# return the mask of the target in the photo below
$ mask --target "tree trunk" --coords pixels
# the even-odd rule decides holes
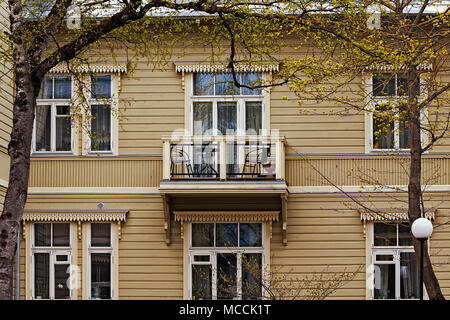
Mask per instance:
[[[422,216],[421,203],[422,196],[421,183],[421,171],[422,173],[421,163],[422,149],[420,131],[421,133],[420,125],[421,111],[418,107],[417,98],[419,97],[418,76],[415,65],[408,72],[408,92],[409,96],[408,107],[408,119],[411,145],[410,154],[410,172],[408,190],[408,203],[409,223],[411,228],[413,221]],[[441,291],[439,283],[435,275],[427,249],[428,246],[426,242],[424,245],[424,282],[428,295],[431,300],[443,300],[445,299]],[[418,266],[420,265],[420,242],[414,238],[414,245]]]

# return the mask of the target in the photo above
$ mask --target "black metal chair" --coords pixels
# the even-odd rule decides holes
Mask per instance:
[[[189,155],[184,151],[183,146],[172,146],[171,149],[170,155],[171,159],[171,176],[179,176],[188,175],[188,177],[192,177],[194,173],[193,170],[191,162],[189,158]],[[183,171],[183,168],[181,173],[178,173],[178,168],[180,164],[182,168],[186,166],[187,173]]]
[[[244,178],[245,174],[251,177],[257,177],[261,176],[262,172],[262,167],[267,164],[270,156],[270,148],[266,146],[255,146],[254,148],[250,147],[250,149],[245,156],[245,160],[242,171],[242,177]],[[246,169],[249,169],[249,172],[246,172]]]

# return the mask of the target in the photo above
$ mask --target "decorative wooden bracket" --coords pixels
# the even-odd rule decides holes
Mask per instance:
[[[82,224],[80,220],[77,221],[78,235],[78,239],[81,240],[82,238]]]
[[[162,195],[163,199],[164,217],[164,226],[166,242],[166,245],[169,246],[171,242],[170,235],[170,197],[166,195]]]
[[[287,224],[288,226],[287,219],[287,214],[288,216],[287,207],[287,196],[288,195],[285,194],[281,195],[281,208],[282,208],[281,212],[282,224],[282,237],[283,245],[286,246],[287,246]]]
[[[117,230],[117,234],[118,240],[121,240],[121,231],[122,233],[121,228],[121,222],[120,220],[116,223],[118,223]]]

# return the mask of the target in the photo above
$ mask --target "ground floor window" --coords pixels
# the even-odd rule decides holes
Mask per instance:
[[[33,225],[32,238],[32,254],[31,258],[32,270],[32,299],[71,299],[70,278],[69,280],[72,255],[71,240],[70,223],[36,223]]]
[[[113,259],[112,234],[111,230],[112,226],[110,223],[91,223],[89,230],[89,276],[88,274],[90,289],[90,299],[112,299],[113,295],[112,277],[113,271]]]
[[[420,286],[418,278],[418,270],[416,256],[413,245],[413,239],[409,227],[407,223],[373,223],[373,230],[372,259],[374,270],[374,284],[372,296],[373,299],[418,299]]]
[[[190,299],[260,299],[263,293],[264,245],[263,236],[263,223],[192,223],[190,230],[189,270],[190,280]]]

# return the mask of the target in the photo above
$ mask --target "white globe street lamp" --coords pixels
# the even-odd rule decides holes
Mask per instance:
[[[420,300],[423,300],[423,272],[424,256],[423,251],[424,243],[431,235],[433,231],[433,225],[428,219],[424,218],[417,218],[413,223],[411,229],[413,235],[416,239],[420,241],[420,281],[419,283],[421,287],[420,292]]]

